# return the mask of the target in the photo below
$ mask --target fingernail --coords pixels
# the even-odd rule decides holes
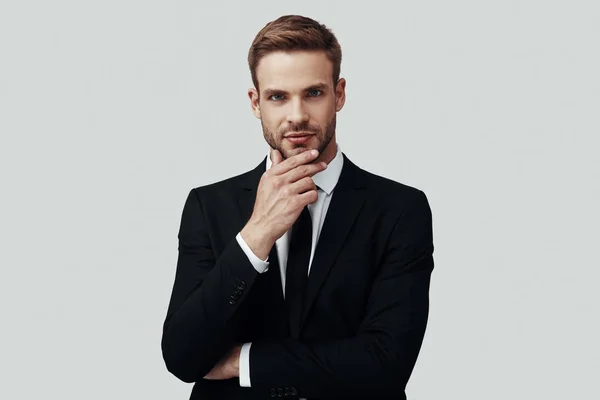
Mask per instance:
[[[318,151],[313,149],[312,151],[311,149],[311,155],[315,156],[318,155]]]

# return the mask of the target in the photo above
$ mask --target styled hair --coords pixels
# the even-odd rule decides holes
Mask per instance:
[[[342,53],[340,44],[331,30],[324,25],[310,18],[297,15],[286,15],[268,23],[258,32],[249,50],[248,57],[248,62],[253,83],[256,89],[260,89],[256,75],[256,68],[262,58],[268,54],[279,51],[287,52],[300,51],[324,51],[333,65],[333,80],[334,86],[339,79],[341,66]]]

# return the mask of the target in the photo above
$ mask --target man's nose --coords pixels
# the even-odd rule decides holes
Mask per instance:
[[[291,101],[289,114],[288,115],[288,123],[293,124],[299,124],[309,120],[308,112],[307,114],[303,101],[299,99],[294,99],[296,100]]]

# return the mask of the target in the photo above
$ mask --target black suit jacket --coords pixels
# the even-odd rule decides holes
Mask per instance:
[[[235,238],[251,216],[259,181],[265,170],[266,157],[254,170],[232,178],[191,190],[184,206],[179,234],[179,253],[174,285],[163,329],[162,350],[167,369],[182,381],[195,382],[191,399],[255,399],[284,398],[337,399],[350,397],[367,399],[384,398],[406,399],[404,390],[418,356],[427,323],[430,276],[433,268],[432,220],[428,200],[422,191],[370,173],[357,167],[344,155],[343,168],[331,201],[315,252],[306,290],[303,316],[297,333],[290,335],[282,292],[276,246],[270,252],[270,267],[264,275],[257,273]],[[202,379],[232,346],[252,341],[250,353],[251,388],[240,387],[238,379],[212,381]]]

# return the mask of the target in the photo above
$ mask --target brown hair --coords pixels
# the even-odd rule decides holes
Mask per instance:
[[[333,65],[333,81],[335,85],[339,79],[342,55],[340,44],[331,30],[324,25],[310,18],[297,15],[286,15],[268,23],[256,36],[250,48],[248,55],[248,62],[254,87],[258,90],[259,86],[256,75],[256,68],[261,58],[270,53],[280,51],[286,52],[308,50],[323,50]]]

